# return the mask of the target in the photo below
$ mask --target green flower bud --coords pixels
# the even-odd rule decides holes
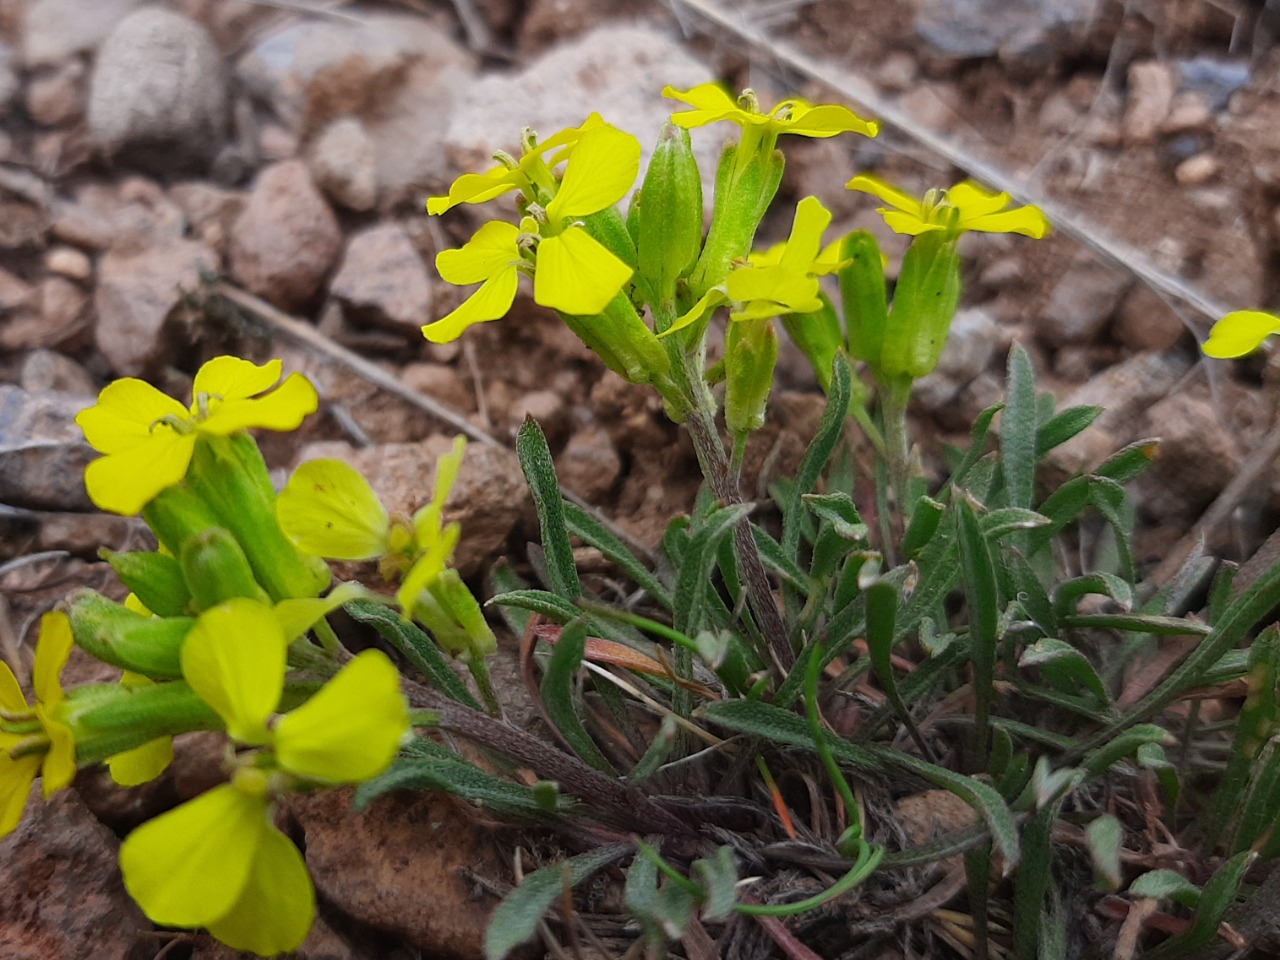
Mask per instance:
[[[223,728],[223,722],[216,712],[195,693],[185,681],[176,680],[164,683],[131,686],[116,684],[71,689],[60,708],[75,737],[77,762],[82,765],[99,762],[158,738],[199,730],[217,730]]]
[[[76,644],[92,656],[106,663],[154,678],[176,678],[182,676],[180,653],[187,634],[196,622],[192,617],[153,617],[135,612],[92,591],[84,590],[71,595],[67,612]]]
[[[849,351],[852,356],[869,363],[878,376],[888,318],[886,286],[882,252],[874,236],[866,231],[855,231],[846,237],[842,246],[842,258],[851,262],[838,273]]]
[[[829,390],[834,359],[838,351],[843,347],[844,339],[835,310],[826,295],[820,292],[822,307],[818,312],[802,314],[788,314],[781,317],[783,325],[789,336],[809,361],[823,390]]]
[[[661,134],[636,201],[636,237],[639,273],[637,281],[649,302],[656,304],[674,301],[676,281],[685,276],[693,269],[701,249],[703,220],[701,179],[688,131],[668,123]]]
[[[497,642],[483,615],[482,609],[455,569],[447,568],[419,597],[414,606],[414,616],[429,629],[442,648],[452,655],[471,661],[481,660],[497,651]]]
[[[178,555],[185,540],[211,527],[220,525],[218,519],[209,506],[184,483],[163,490],[143,508],[141,514],[160,542],[174,557]]]
[[[960,274],[956,240],[945,236],[944,231],[931,231],[916,237],[905,255],[895,292],[881,357],[881,369],[876,371],[878,378],[908,377],[915,379],[925,376],[935,368],[945,344],[960,296]]]
[[[183,545],[180,557],[181,570],[190,588],[196,611],[202,611],[233,598],[248,598],[270,603],[270,598],[254,577],[249,561],[239,543],[231,532],[222,527],[213,527],[188,539]]]
[[[733,434],[740,435],[763,427],[767,401],[773,382],[773,375],[779,353],[779,343],[776,331],[771,319],[756,319],[730,322],[725,341],[725,413],[726,425]]]
[[[109,563],[122,583],[132,591],[147,609],[160,616],[181,616],[189,612],[191,596],[179,562],[172,556],[152,551],[115,552],[102,547],[98,554]]]
[[[257,444],[246,432],[224,437],[201,435],[196,444],[186,482],[212,510],[217,519],[216,526],[223,526],[232,533],[247,557],[255,579],[265,589],[272,600],[316,597],[329,585],[333,573],[321,558],[301,552],[283,533],[276,517],[276,494]]]

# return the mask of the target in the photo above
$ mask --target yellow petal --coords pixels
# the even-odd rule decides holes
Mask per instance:
[[[546,209],[548,220],[555,225],[565,218],[589,216],[617,203],[632,187],[638,174],[641,148],[637,138],[609,124],[590,130],[582,135],[569,158],[560,187]]]
[[[145,505],[165,488],[176,485],[185,477],[195,445],[195,434],[178,434],[167,426],[159,425],[148,439],[128,449],[109,454],[90,463],[85,470],[85,487],[91,500],[102,510],[126,516],[136,515]]]
[[[382,772],[392,761],[408,728],[407,706],[400,689],[400,677],[391,661],[381,651],[369,650],[358,655],[306,703],[282,717],[275,728],[275,752],[280,765],[294,775],[329,783],[359,782]]]
[[[946,201],[960,210],[960,223],[963,230],[966,221],[985,216],[1003,210],[1013,200],[1008,193],[990,190],[971,180],[955,185],[946,191]]]
[[[632,274],[633,270],[580,227],[571,227],[559,235],[543,239],[539,245],[535,275],[534,296],[536,303],[573,315],[598,315],[620,291]]]
[[[95,405],[80,412],[75,420],[84,433],[88,443],[101,453],[108,454],[132,448],[152,437],[154,423],[168,415],[184,420],[190,416],[185,406],[144,381],[131,378],[114,381],[102,390]]]
[[[727,296],[724,289],[720,287],[711,287],[690,310],[680,317],[669,328],[658,335],[659,340],[696,322],[712,310],[726,302]]]
[[[163,772],[172,761],[174,755],[172,738],[166,736],[149,741],[133,749],[112,756],[107,761],[110,775],[113,781],[122,786],[136,786],[153,780]]]
[[[427,544],[426,548],[406,574],[397,593],[397,600],[407,617],[412,617],[419,595],[434,582],[445,568],[455,548],[460,536],[460,524],[454,523],[447,526]]]
[[[444,250],[437,254],[435,262],[437,271],[445,281],[455,285],[466,285],[483,281],[509,269],[521,259],[517,242],[519,230],[515,225],[502,221],[489,221],[479,228],[469,241],[460,248]]]
[[[70,786],[76,775],[75,743],[71,729],[55,717],[42,703],[36,707],[37,716],[50,743],[41,765],[42,789],[46,799],[58,791]]]
[[[233,599],[203,612],[185,640],[181,654],[183,676],[198,695],[222,717],[232,738],[246,744],[259,745],[269,740],[265,722],[279,703],[285,675],[287,639],[271,607],[250,599]]]
[[[264,798],[247,794],[226,783],[150,821],[133,831],[120,846],[120,864],[126,889],[150,919],[159,924],[188,927],[205,927],[225,916],[237,902],[248,881],[251,867],[266,834],[274,829],[268,821],[269,809]]]
[[[15,829],[21,820],[34,780],[40,768],[42,758],[38,755],[24,756],[15,760],[9,756],[9,751],[19,738],[0,734],[0,839]]]
[[[451,451],[437,458],[433,497],[431,501],[415,513],[413,519],[416,537],[420,546],[425,546],[439,535],[444,507],[459,474],[466,447],[466,437],[460,435],[455,437]]]
[[[7,663],[0,661],[0,709],[16,713],[24,713],[29,709],[29,705],[14,674]]]
[[[551,151],[565,146],[571,149],[559,153],[550,161],[551,166],[555,166],[571,153],[583,133],[606,124],[599,112],[592,112],[580,126],[563,129],[545,140],[539,142],[535,148],[521,158],[521,166],[531,159],[541,157]]]
[[[382,556],[388,549],[387,540],[390,524],[386,510],[367,481],[356,469],[341,461],[332,459],[318,459],[305,462],[295,470],[277,499],[277,517],[284,532],[304,552],[335,559],[359,560]]]
[[[678,100],[695,109],[672,114],[671,121],[678,126],[688,129],[728,119],[741,123],[746,122],[750,115],[739,107],[737,103],[722,87],[715,83],[706,83],[682,92],[669,85],[663,88],[663,96]]]
[[[357,583],[341,583],[324,598],[292,598],[283,600],[273,605],[273,613],[287,641],[291,641],[302,635],[322,618],[352,600],[367,596],[369,591]]]
[[[225,400],[248,398],[268,390],[280,380],[282,369],[282,360],[274,359],[262,365],[231,356],[219,356],[205,363],[196,374],[192,388],[193,396],[207,395]],[[196,413],[197,405],[193,404],[192,413]]]
[[[442,214],[458,204],[485,202],[522,185],[524,178],[520,172],[511,170],[503,166],[498,166],[480,174],[468,173],[460,176],[451,184],[447,196],[429,198],[427,202],[428,213],[432,215]]]
[[[812,267],[820,252],[822,235],[830,224],[832,215],[815,196],[807,196],[797,204],[790,235],[779,261],[779,265],[800,272],[812,272]]]
[[[813,106],[802,100],[783,101],[791,104],[790,118],[783,122],[782,132],[818,138],[827,138],[846,132],[854,132],[873,137],[877,135],[879,127],[877,123],[865,120],[842,105],[823,105]]]
[[[899,210],[913,215],[918,219],[922,217],[921,203],[906,192],[894,187],[878,178],[867,175],[859,175],[851,179],[846,185],[847,189],[870,194]]]
[[[1025,206],[968,220],[961,218],[959,229],[995,233],[1016,233],[1036,239],[1042,238],[1049,232],[1050,226],[1048,219],[1040,209],[1034,206]]]
[[[272,956],[297,949],[306,938],[315,917],[315,892],[303,858],[294,844],[276,828],[270,827],[262,832],[257,851],[237,900],[223,916],[207,924],[208,930],[214,937],[235,950],[248,951],[264,956]]]
[[[74,643],[70,620],[64,613],[53,611],[42,616],[33,669],[33,688],[37,700],[48,709],[52,709],[65,698],[59,677],[67,662]]]
[[[446,343],[457,339],[472,324],[500,319],[510,310],[518,288],[519,272],[512,266],[497,273],[482,284],[480,288],[446,316],[422,327],[422,333],[427,340],[434,343]]]
[[[1214,358],[1223,359],[1243,356],[1255,350],[1271,335],[1280,333],[1280,317],[1263,311],[1243,310],[1229,313],[1216,322],[1202,348],[1205,354]]]
[[[780,266],[760,268],[741,268],[732,272],[725,283],[730,299],[742,305],[731,314],[731,320],[759,319],[797,312],[812,312],[822,307],[818,296],[819,285],[817,280],[802,273]]]
[[[885,222],[894,232],[905,235],[916,236],[924,233],[945,229],[941,224],[924,221],[917,213],[881,208],[876,211],[881,214]]]
[[[250,399],[242,398],[232,399],[211,405],[209,416],[198,423],[198,431],[214,435],[225,436],[243,429],[260,428],[278,431],[290,431],[296,429],[306,417],[318,409],[318,395],[316,389],[304,375],[294,372],[276,389],[263,396]]]

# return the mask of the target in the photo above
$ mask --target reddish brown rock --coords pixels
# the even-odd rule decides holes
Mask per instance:
[[[261,171],[244,210],[233,225],[230,248],[230,268],[232,276],[247,289],[284,309],[295,309],[315,297],[340,252],[342,237],[335,216],[316,188],[304,163],[294,160],[278,163]]]
[[[607,431],[597,424],[591,424],[574,433],[556,460],[557,473],[563,486],[592,503],[603,503],[611,493],[621,474],[622,463],[612,439]]]
[[[425,265],[403,229],[395,223],[385,223],[364,230],[351,237],[340,267],[331,284],[330,291],[344,306],[346,316],[360,323],[386,326],[412,333],[431,320],[431,285]]]
[[[55,69],[41,73],[29,82],[26,93],[27,111],[36,122],[45,126],[57,126],[72,122],[82,115],[84,108],[85,68],[79,59],[70,59]]]
[[[442,794],[397,794],[381,798],[360,814],[351,811],[351,791],[329,791],[293,800],[289,806],[305,837],[306,858],[320,896],[345,914],[371,926],[397,934],[434,957],[467,960],[481,956],[485,928],[496,898],[473,898],[473,886],[459,871],[465,869],[498,881],[506,881],[509,872],[492,841],[492,831],[462,816],[455,801]]]
[[[135,253],[109,252],[100,262],[95,304],[98,316],[96,337],[99,348],[117,372],[126,375],[137,375],[152,369],[164,360],[175,334],[173,319],[185,293],[198,289],[201,270],[216,270],[219,260],[217,254],[205,244],[188,240],[173,240],[166,244],[147,247]]]
[[[0,844],[0,863],[5,864],[0,889],[0,943],[5,960],[50,960],[54,958],[91,957],[95,960],[130,960],[144,941],[152,938],[152,925],[127,895],[116,863],[118,843],[110,831],[96,820],[73,791],[65,791],[44,802],[37,787],[29,801],[21,825]]]

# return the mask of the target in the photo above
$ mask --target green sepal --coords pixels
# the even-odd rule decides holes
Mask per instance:
[[[202,435],[198,438],[187,479],[189,485],[217,516],[217,525],[227,528],[241,545],[257,580],[273,600],[317,597],[329,584],[333,575],[323,559],[300,551],[284,534],[276,517],[276,495],[265,463],[255,441],[246,432],[224,437]]]
[[[175,558],[179,555],[182,544],[187,539],[211,527],[220,525],[218,519],[210,507],[187,485],[183,483],[163,490],[143,508],[141,515],[156,536],[160,544]]]
[[[867,231],[861,230],[849,234],[843,241],[841,257],[850,262],[838,272],[838,276],[849,352],[852,356],[869,364],[878,372],[888,321],[887,296],[883,254],[875,237]]]
[[[879,370],[873,364],[873,370],[881,381],[900,376],[916,379],[925,376],[935,368],[943,350],[958,304],[960,292],[959,258],[955,238],[947,238],[944,231],[931,231],[916,237],[904,257],[881,353]]]
[[[779,342],[773,322],[769,319],[734,321],[729,324],[725,340],[725,421],[730,431],[737,435],[760,429],[764,423],[767,401],[773,385],[773,376],[779,353]]]
[[[655,304],[674,302],[676,281],[690,273],[696,263],[702,244],[703,206],[701,178],[687,131],[668,123],[662,131],[634,207],[638,263],[637,281],[649,302]]]
[[[180,616],[189,612],[191,597],[179,562],[172,556],[152,551],[115,552],[103,547],[98,554],[109,563],[119,579],[147,609],[160,616]]]
[[[188,539],[182,546],[180,557],[181,571],[191,590],[192,599],[197,613],[233,598],[250,598],[270,604],[270,598],[255,578],[248,559],[234,535],[224,527],[213,527]]]
[[[825,294],[820,292],[822,308],[814,313],[784,315],[781,319],[787,334],[809,361],[817,379],[824,392],[828,391],[831,384],[832,366],[836,353],[843,347],[844,339],[835,309]]]
[[[414,617],[427,627],[443,649],[450,654],[471,661],[481,660],[497,651],[497,639],[485,620],[482,609],[455,569],[446,568],[432,584],[421,594],[414,607]]]
[[[180,653],[188,633],[195,623],[192,617],[153,617],[135,612],[93,591],[83,590],[71,595],[67,610],[76,644],[98,660],[154,679],[182,677]]]
[[[201,730],[218,730],[223,728],[223,722],[216,712],[197,695],[184,680],[149,685],[96,685],[88,697],[77,696],[84,687],[69,692],[64,713],[75,737],[77,762],[81,765],[97,762],[160,737]]]

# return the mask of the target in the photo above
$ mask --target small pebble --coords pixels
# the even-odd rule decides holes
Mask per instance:
[[[1175,171],[1175,178],[1178,184],[1185,186],[1197,186],[1205,184],[1215,178],[1220,170],[1220,162],[1210,153],[1201,153],[1187,159],[1178,165]]]

